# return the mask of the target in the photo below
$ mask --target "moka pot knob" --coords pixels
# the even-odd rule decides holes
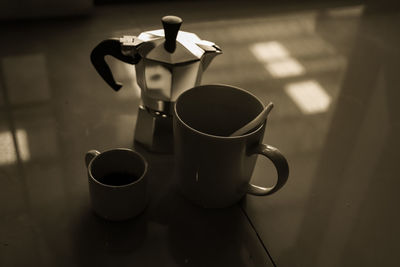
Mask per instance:
[[[173,53],[175,51],[176,47],[176,39],[181,25],[183,21],[180,17],[170,15],[168,16],[164,16],[162,19],[162,24],[163,24],[165,40],[164,47],[169,53]]]

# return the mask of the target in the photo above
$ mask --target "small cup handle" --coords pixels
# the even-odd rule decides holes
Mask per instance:
[[[288,178],[289,173],[289,169],[287,161],[278,149],[269,145],[260,144],[250,153],[251,155],[258,154],[263,155],[270,159],[274,165],[277,171],[278,177],[276,184],[272,187],[267,187],[269,188],[257,186],[249,183],[247,193],[252,195],[261,196],[269,195],[277,191],[284,186]]]
[[[99,151],[95,150],[92,150],[88,151],[85,155],[85,162],[87,169],[89,165],[89,164],[93,158],[99,155],[100,153]]]

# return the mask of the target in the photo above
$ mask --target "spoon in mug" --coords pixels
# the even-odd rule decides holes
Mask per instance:
[[[272,110],[273,106],[274,106],[272,102],[270,102],[258,116],[248,123],[238,130],[232,133],[230,136],[239,136],[244,134],[255,128],[261,124],[267,117],[270,111]]]

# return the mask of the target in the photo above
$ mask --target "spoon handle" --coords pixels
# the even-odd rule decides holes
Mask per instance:
[[[258,116],[254,119],[245,125],[241,128],[230,135],[231,136],[237,136],[242,135],[248,132],[261,124],[267,117],[269,113],[272,109],[274,105],[273,104],[271,101]]]

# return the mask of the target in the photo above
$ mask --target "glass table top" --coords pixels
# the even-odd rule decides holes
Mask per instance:
[[[34,262],[41,266],[86,266],[94,262],[100,265],[128,265],[134,262],[170,266],[395,266],[397,256],[400,218],[396,208],[398,203],[400,130],[400,89],[400,49],[400,17],[397,9],[385,9],[377,3],[348,6],[310,5],[271,8],[258,2],[244,7],[221,2],[204,14],[203,2],[177,3],[172,11],[166,3],[106,6],[94,7],[90,15],[81,17],[7,22],[1,23],[0,67],[0,266],[24,266]],[[103,39],[114,36],[131,35],[161,27],[160,18],[171,11],[185,19],[182,29],[214,42],[222,48],[223,54],[215,58],[203,76],[202,84],[221,83],[240,87],[253,93],[266,104],[271,100],[275,106],[269,117],[264,142],[278,148],[288,159],[290,170],[289,180],[282,190],[268,197],[247,196],[239,204],[224,210],[204,210],[191,205],[177,194],[172,179],[173,155],[151,153],[141,150],[151,165],[150,202],[144,214],[133,220],[116,225],[95,217],[90,210],[84,155],[90,149],[104,150],[116,147],[132,147],[140,94],[134,75],[134,67],[107,57],[115,77],[125,85],[118,93],[109,88],[91,66],[89,56],[92,49]],[[251,182],[266,186],[274,182],[275,171],[271,162],[259,157]]]

